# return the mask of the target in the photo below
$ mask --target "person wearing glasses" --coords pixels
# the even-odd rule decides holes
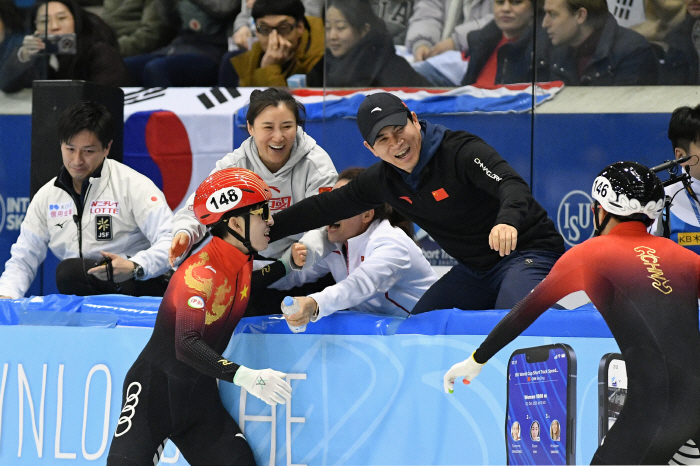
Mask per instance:
[[[249,50],[255,37],[255,25],[251,15],[251,10],[256,0],[244,0],[241,5],[241,11],[237,16],[234,22],[233,27],[234,32],[232,40],[237,48],[244,51]],[[325,4],[324,0],[303,0],[307,16],[322,17]]]
[[[157,464],[168,439],[175,444],[189,464],[254,466],[256,462],[251,448],[238,425],[223,405],[219,394],[218,380],[236,384],[273,407],[291,401],[292,391],[284,373],[270,368],[255,370],[226,359],[222,355],[249,302],[251,291],[252,255],[267,248],[269,241],[269,230],[273,223],[268,206],[273,192],[257,174],[243,168],[229,168],[212,174],[202,182],[196,191],[193,209],[195,217],[212,232],[213,239],[202,251],[186,260],[173,276],[160,306],[151,338],[126,375],[123,386],[123,407],[117,424],[107,460],[107,466],[125,466]]]
[[[256,86],[286,86],[288,77],[297,74],[307,74],[324,55],[324,23],[322,19],[305,15],[305,7],[301,0],[256,0],[252,12],[258,39],[248,51],[233,57],[229,61],[235,72],[232,82],[224,83],[220,81],[220,85],[234,85],[247,87]],[[223,62],[222,67],[228,66]]]

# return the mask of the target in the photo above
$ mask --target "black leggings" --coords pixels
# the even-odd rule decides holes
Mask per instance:
[[[139,357],[126,376],[123,388],[123,406],[107,460],[107,466],[140,466],[157,464],[166,441],[171,440],[191,465],[217,466],[221,465],[252,466],[256,464],[252,450],[237,424],[222,404],[215,378],[201,374],[190,377],[180,377],[169,374],[153,366],[146,359]]]
[[[97,260],[89,259],[73,258],[61,261],[56,268],[56,284],[60,294],[83,296],[106,294],[121,294],[133,296],[163,296],[168,284],[168,274],[147,280],[141,281],[130,279],[120,283],[116,283],[101,280],[86,272],[98,264]]]

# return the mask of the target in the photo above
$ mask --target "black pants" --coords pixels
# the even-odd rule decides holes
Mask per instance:
[[[168,274],[143,281],[130,279],[120,283],[115,283],[101,280],[86,272],[98,264],[98,260],[73,258],[61,261],[56,270],[56,283],[60,294],[83,296],[106,294],[121,294],[133,296],[163,296],[168,284]]]
[[[126,375],[123,390],[123,406],[107,460],[107,466],[140,466],[157,464],[165,442],[169,439],[175,444],[191,466],[201,465],[214,466],[224,465],[255,466],[253,452],[237,424],[222,404],[215,378],[202,374],[192,377],[180,377],[164,372],[140,356]]]
[[[560,255],[554,252],[529,250],[527,251],[515,251],[501,260],[498,264],[488,271],[478,271],[459,263],[428,289],[414,307],[411,313],[416,314],[441,309],[481,310],[492,309],[510,309],[528,294],[545,278]]]
[[[623,356],[627,364],[628,382],[628,390],[624,405],[618,419],[608,433],[603,444],[595,452],[591,464],[667,464],[674,454],[689,439],[700,445],[698,436],[700,428],[700,379],[692,375],[670,362],[658,353],[642,347],[631,347]]]

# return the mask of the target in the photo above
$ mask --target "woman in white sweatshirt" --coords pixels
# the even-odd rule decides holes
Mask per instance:
[[[392,210],[386,204],[351,218],[340,221],[327,227],[328,240],[335,244],[335,250],[320,261],[299,271],[294,271],[277,283],[276,287],[284,283],[291,287],[312,281],[330,272],[337,283],[307,296],[297,297],[301,306],[301,312],[294,315],[294,325],[315,321],[338,310],[349,309],[377,314],[407,317],[415,304],[423,294],[438,278],[412,238],[412,224]],[[342,171],[334,188],[339,188],[358,176],[365,169],[351,168]]]

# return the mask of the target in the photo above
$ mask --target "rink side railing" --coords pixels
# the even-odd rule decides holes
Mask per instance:
[[[390,318],[342,311],[309,325],[305,334],[291,334],[281,316],[242,319],[224,357],[252,368],[271,367],[285,372],[293,388],[292,403],[271,408],[233,384],[220,382],[221,399],[244,431],[260,465],[342,464],[347,465],[399,465],[506,464],[505,421],[507,360],[515,349],[553,343],[567,343],[576,351],[577,365],[576,463],[589,463],[597,445],[598,413],[598,365],[604,353],[619,351],[599,313],[590,304],[574,310],[548,310],[526,332],[492,359],[469,387],[458,382],[454,395],[444,394],[441,376],[453,364],[469,356],[507,310],[487,311],[440,310],[404,319]],[[104,464],[119,419],[127,426],[131,410],[122,414],[122,386],[126,373],[150,337],[160,299],[117,296],[79,297],[55,295],[0,302],[0,350],[0,464],[83,464]],[[160,463],[164,464],[188,464],[170,442]]]

